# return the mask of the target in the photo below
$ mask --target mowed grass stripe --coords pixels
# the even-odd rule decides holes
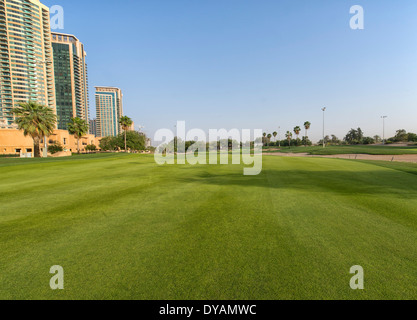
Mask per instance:
[[[286,185],[287,189],[298,185],[303,191],[297,193],[284,191],[287,196],[287,203],[280,203],[282,221],[288,221],[284,229],[291,230],[293,235],[297,235],[294,240],[297,248],[305,246],[311,254],[311,262],[307,264],[301,255],[294,260],[304,262],[304,266],[314,266],[313,270],[293,276],[299,279],[305,277],[306,284],[315,282],[308,276],[321,269],[323,273],[316,276],[317,288],[324,289],[320,296],[328,298],[347,295],[352,298],[375,298],[366,291],[353,294],[349,287],[344,289],[342,283],[349,277],[340,270],[348,270],[353,264],[360,264],[368,270],[367,279],[373,289],[372,293],[378,292],[379,298],[395,297],[398,292],[398,283],[410,283],[410,288],[402,294],[410,298],[416,296],[417,278],[414,262],[417,258],[415,245],[416,237],[415,219],[417,204],[415,196],[412,201],[408,196],[402,201],[404,190],[413,179],[412,175],[402,173],[397,176],[393,186],[388,185],[391,180],[383,180],[384,174],[388,174],[390,179],[393,170],[387,169],[388,173],[381,172],[378,168],[366,163],[359,165],[351,161],[327,159],[323,162],[316,159],[282,159],[282,170],[291,169],[292,174],[287,176],[289,180],[269,179],[275,183]],[[304,292],[306,298],[317,298],[317,290],[310,288]],[[308,170],[320,172],[322,179],[315,175],[307,176],[304,171],[309,165],[314,166]],[[303,171],[293,170],[297,162],[303,163]],[[322,274],[327,274],[326,278],[327,286],[320,285]],[[380,191],[385,183],[390,194]],[[369,193],[362,190],[368,180]],[[407,191],[416,193],[416,187],[410,187]],[[410,223],[403,224],[407,217],[411,219]],[[356,168],[356,174],[352,175],[352,168]],[[346,185],[340,188],[340,180]],[[298,179],[304,180],[303,187]],[[333,269],[334,275],[329,275]],[[342,290],[335,293],[337,288]],[[382,206],[375,206],[378,202]]]

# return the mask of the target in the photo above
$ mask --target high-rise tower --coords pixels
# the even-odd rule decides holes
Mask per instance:
[[[121,117],[123,116],[123,106],[122,99],[123,97],[121,89],[112,87],[96,87],[96,92],[95,96],[96,100],[97,129],[97,137],[116,136],[122,132],[121,126],[119,122]]]
[[[0,0],[0,119],[5,123],[12,124],[14,119],[11,109],[20,102],[27,102],[31,100],[50,107],[55,110],[56,106],[54,77],[53,54],[51,41],[49,8],[36,0]]]
[[[67,130],[71,118],[77,117],[89,121],[89,109],[88,82],[86,58],[86,53],[84,50],[84,45],[73,35],[52,32],[52,42],[54,57],[55,85],[56,91],[56,107],[58,119],[58,129]]]

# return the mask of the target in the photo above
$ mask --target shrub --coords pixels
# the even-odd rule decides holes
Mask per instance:
[[[96,151],[97,149],[97,147],[93,144],[89,145],[88,144],[85,148],[86,151]]]
[[[54,142],[54,143],[48,146],[48,151],[52,154],[53,154],[64,151],[64,150],[63,146],[59,143],[58,142]]]
[[[372,144],[376,143],[375,142],[375,139],[371,137],[366,137],[364,138],[363,139],[363,144],[367,145]]]

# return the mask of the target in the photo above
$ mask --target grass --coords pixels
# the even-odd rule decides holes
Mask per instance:
[[[417,154],[417,146],[406,147],[386,146],[358,145],[356,146],[329,146],[325,148],[321,146],[303,147],[283,147],[279,150],[274,150],[278,147],[270,147],[271,150],[265,149],[264,152],[269,152],[274,153],[278,152],[283,153],[307,153],[311,155],[326,155],[349,154],[359,154],[382,155],[396,155],[413,154]]]
[[[264,171],[257,177],[242,176],[242,166],[156,166],[151,155],[87,155],[64,159],[0,159],[0,299],[417,299],[417,166],[412,164],[355,161],[332,159],[264,157]],[[49,287],[49,268],[54,265],[62,265],[65,271],[65,290],[52,291]],[[365,291],[350,290],[350,267],[360,264],[365,270]]]

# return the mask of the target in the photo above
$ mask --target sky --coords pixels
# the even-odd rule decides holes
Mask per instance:
[[[381,116],[386,116],[386,136],[393,136],[398,128],[417,133],[417,1],[413,0],[143,0],[41,0],[46,6],[61,5],[64,9],[64,29],[56,31],[75,35],[86,46],[89,77],[91,114],[95,115],[94,86],[117,86],[124,91],[124,114],[133,118],[136,127],[144,126],[143,130],[152,139],[156,130],[164,128],[173,129],[177,121],[185,120],[187,129],[261,129],[265,132],[279,131],[282,139],[286,131],[309,120],[313,124],[308,137],[317,142],[322,136],[323,121],[321,107],[327,107],[325,132],[343,138],[351,128],[361,127],[366,136],[383,135]],[[364,30],[350,29],[350,7],[359,4],[364,8]]]

